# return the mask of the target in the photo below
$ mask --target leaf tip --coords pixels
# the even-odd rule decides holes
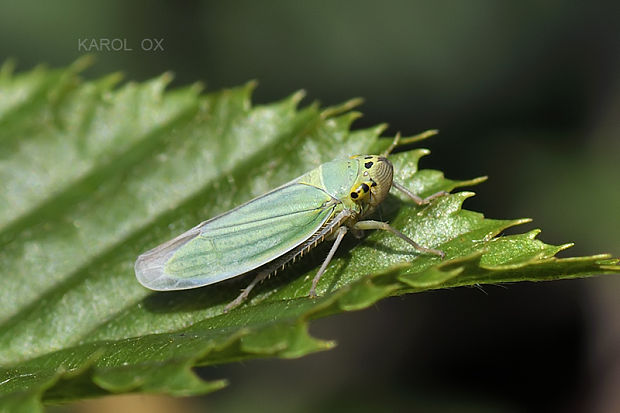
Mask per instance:
[[[258,80],[254,79],[251,79],[245,83],[244,88],[250,91],[252,91],[258,87]]]
[[[472,197],[476,195],[476,193],[472,191],[460,191],[462,192],[458,192],[455,194],[453,195],[457,195],[459,196],[464,200],[468,198]]]
[[[341,104],[334,106],[328,107],[322,111],[321,111],[320,115],[322,119],[326,119],[335,116],[351,111],[354,108],[358,106],[363,102],[363,98],[353,98]],[[363,115],[359,112],[355,112],[357,118]]]
[[[572,243],[566,243],[558,246],[558,252],[561,251],[568,249],[574,246],[575,244],[571,242]]]
[[[297,105],[307,94],[307,93],[304,89],[300,89],[292,94],[290,98],[294,105]]]
[[[531,218],[522,218],[513,220],[512,221],[510,226],[513,226],[520,225],[532,222],[534,220]],[[539,232],[541,231],[539,230],[538,230]]]
[[[160,77],[160,81],[167,86],[168,85],[171,83],[174,78],[174,73],[171,71],[165,71]]]
[[[372,129],[373,134],[374,134],[377,136],[381,135],[388,127],[389,125],[386,123],[382,123],[377,125]]]
[[[197,81],[197,82],[192,83],[189,88],[193,93],[198,94],[202,92],[206,89],[206,85],[205,82],[201,81]]]
[[[431,154],[431,152],[429,149],[425,148],[419,148],[415,151],[420,154],[419,157],[420,158]]]
[[[0,67],[0,77],[10,77],[14,72],[16,65],[16,59],[12,58],[7,58],[2,64]]]
[[[87,54],[80,57],[73,62],[69,67],[72,72],[78,73],[83,71],[87,68],[93,65],[96,59],[95,55]]]
[[[399,145],[406,145],[408,144],[425,140],[431,137],[439,134],[439,130],[437,129],[430,129],[415,135],[409,137],[403,138],[400,139]]]

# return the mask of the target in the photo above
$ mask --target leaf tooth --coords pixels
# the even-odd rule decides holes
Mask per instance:
[[[354,108],[362,104],[364,100],[361,98],[353,98],[339,105],[328,107],[322,110],[320,114],[321,119],[326,119],[332,117],[337,116],[350,111]],[[360,112],[358,116],[362,116]]]

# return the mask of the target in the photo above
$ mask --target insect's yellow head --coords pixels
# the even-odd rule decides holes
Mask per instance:
[[[354,202],[362,205],[365,210],[371,211],[386,198],[391,187],[393,176],[393,167],[390,161],[384,156],[372,155],[360,155],[352,157],[359,162],[360,166],[358,175],[356,181],[351,190],[349,195]]]

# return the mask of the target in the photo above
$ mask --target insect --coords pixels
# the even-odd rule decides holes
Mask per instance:
[[[226,306],[227,311],[241,304],[257,284],[281,267],[300,257],[325,239],[334,239],[333,245],[312,282],[309,295],[315,298],[317,285],[346,233],[360,237],[364,230],[375,229],[389,231],[414,247],[417,251],[444,257],[443,251],[421,246],[405,235],[384,222],[366,219],[387,196],[391,188],[401,191],[420,206],[448,193],[442,191],[423,199],[413,193],[393,179],[393,165],[386,157],[401,141],[398,133],[389,148],[381,155],[358,155],[325,163],[292,181],[225,213],[203,222],[175,238],[140,255],[135,264],[135,273],[139,282],[149,289],[161,291],[190,289],[212,284],[257,270],[256,276],[237,298]],[[408,139],[405,143],[422,139],[437,132],[428,131]]]

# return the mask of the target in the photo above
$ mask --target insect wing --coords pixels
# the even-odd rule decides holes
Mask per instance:
[[[324,191],[314,186],[293,182],[270,192],[217,217],[204,222],[175,238],[139,256],[135,264],[136,277],[141,284],[153,290],[176,290],[193,288],[211,284],[240,275],[257,268],[283,255],[309,238],[333,215],[338,202]]]

